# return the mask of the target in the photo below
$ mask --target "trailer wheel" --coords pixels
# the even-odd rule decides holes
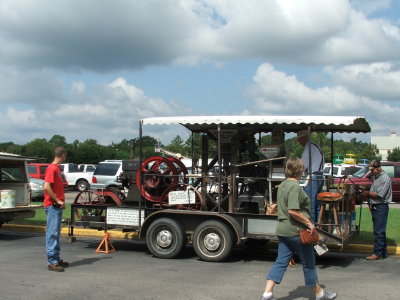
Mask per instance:
[[[85,191],[89,189],[89,183],[85,180],[79,180],[76,184],[76,189],[81,192]]]
[[[232,250],[233,246],[233,240],[232,233],[229,227],[225,224],[219,221],[212,220],[208,220],[200,224],[195,230],[193,236],[193,247],[196,253],[202,260],[212,262],[217,262],[222,261],[227,258],[230,254]]]
[[[181,253],[186,244],[186,237],[183,229],[181,224],[174,220],[169,218],[161,218],[154,221],[149,227],[146,233],[146,239],[148,248],[151,253],[158,258],[162,258],[166,259],[175,257]]]

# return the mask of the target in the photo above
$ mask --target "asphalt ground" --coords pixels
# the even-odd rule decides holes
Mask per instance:
[[[7,299],[124,299],[169,299],[173,300],[194,299],[204,300],[213,299],[259,299],[265,285],[265,275],[275,260],[276,253],[274,249],[255,250],[241,247],[234,250],[228,261],[221,263],[202,262],[195,254],[192,247],[187,247],[182,255],[176,259],[157,259],[148,252],[144,242],[127,240],[111,240],[118,252],[106,254],[95,252],[101,238],[78,237],[77,242],[68,243],[65,238],[61,238],[61,250],[62,258],[70,262],[70,267],[61,273],[47,271],[44,243],[45,238],[43,233],[23,233],[0,229],[0,299]],[[400,260],[396,257],[391,256],[383,260],[375,261],[366,261],[364,255],[356,254],[331,253],[317,258],[317,268],[320,284],[338,293],[338,299],[398,299],[398,277],[400,266]],[[304,286],[302,270],[300,264],[288,269],[282,283],[275,288],[275,294],[278,299],[315,299],[310,289]]]

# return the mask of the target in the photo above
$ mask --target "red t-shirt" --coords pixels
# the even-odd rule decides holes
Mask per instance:
[[[56,164],[50,164],[47,168],[45,174],[45,182],[51,183],[51,187],[56,196],[59,200],[64,202],[65,200],[63,181],[63,180],[61,176],[60,167]],[[55,203],[51,198],[45,191],[44,194],[44,207],[52,206]]]

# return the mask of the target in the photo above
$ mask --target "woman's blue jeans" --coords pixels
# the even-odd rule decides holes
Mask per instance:
[[[306,286],[314,287],[318,281],[315,264],[315,258],[313,246],[312,244],[301,244],[299,236],[283,237],[279,236],[278,252],[278,256],[275,262],[266,277],[269,280],[271,280],[278,284],[280,284],[289,264],[291,258],[294,253],[298,255],[301,261],[303,268],[303,272]]]
[[[46,250],[47,254],[48,264],[52,264],[56,263],[60,261],[60,244],[59,240],[61,228],[62,215],[63,211],[61,208],[58,208],[51,206],[45,208],[46,216],[47,216],[46,239]]]

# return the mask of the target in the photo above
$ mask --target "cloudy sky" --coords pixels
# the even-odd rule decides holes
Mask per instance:
[[[332,1],[310,0],[121,0],[0,0],[0,138],[0,143],[10,141],[21,145],[35,138],[50,138],[55,134],[64,135],[71,144],[75,140],[95,139],[104,144],[138,137],[138,120],[146,117],[185,115],[354,115],[367,117],[372,129],[372,135],[388,135],[394,131],[400,133],[400,0],[338,0]],[[149,133],[166,141],[176,135],[176,130],[158,128]],[[368,142],[370,135],[357,135]]]

